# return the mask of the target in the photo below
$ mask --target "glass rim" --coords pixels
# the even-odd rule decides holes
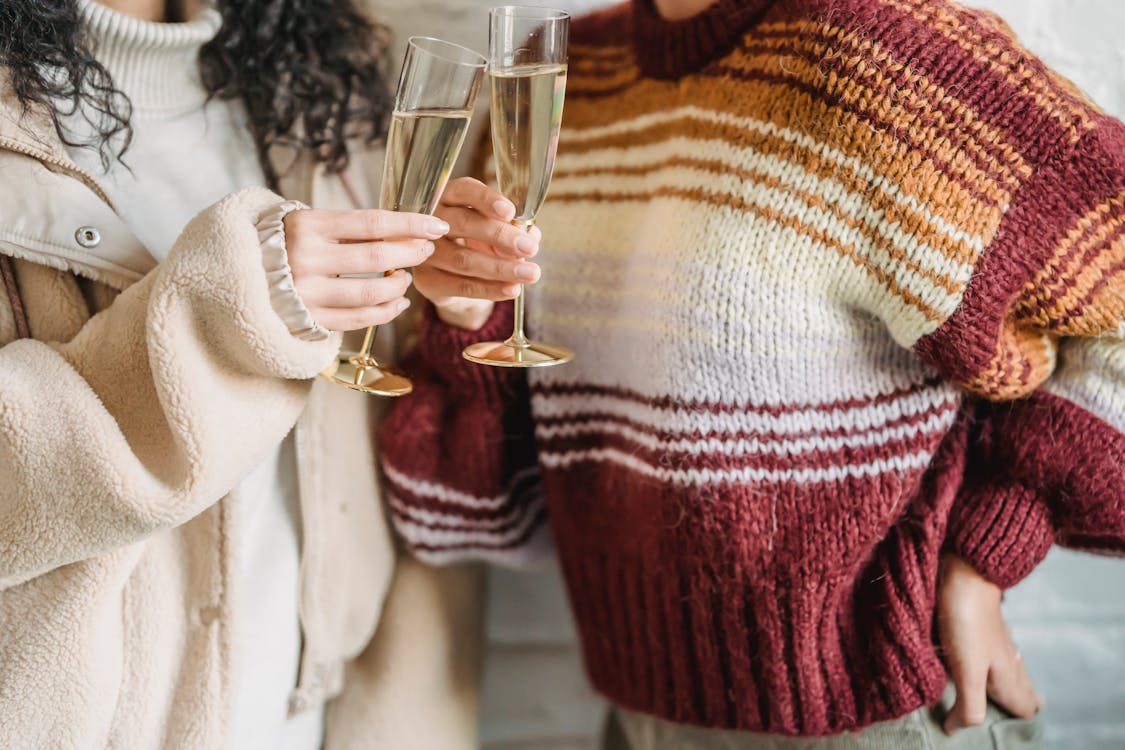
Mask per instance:
[[[409,47],[413,47],[449,63],[474,68],[485,68],[488,62],[487,58],[471,48],[434,37],[419,35],[408,37],[407,43]]]
[[[571,14],[564,10],[547,7],[510,5],[494,6],[489,10],[490,16],[503,15],[511,17],[532,18],[544,20],[561,20],[570,18]]]

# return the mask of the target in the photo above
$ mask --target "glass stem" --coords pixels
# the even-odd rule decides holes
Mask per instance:
[[[366,329],[365,334],[361,348],[351,359],[353,364],[366,367],[373,366],[375,363],[372,353],[377,327],[373,326]]]
[[[526,337],[524,328],[525,310],[525,288],[521,283],[519,293],[514,302],[514,330],[512,335],[505,343],[512,347],[525,348],[529,343]]]
[[[525,334],[525,286],[521,284],[519,288],[519,292],[514,302],[514,330],[512,335],[505,343],[510,346],[518,348],[525,348],[530,344]],[[530,221],[523,222],[517,220],[512,223],[529,233],[534,222]]]

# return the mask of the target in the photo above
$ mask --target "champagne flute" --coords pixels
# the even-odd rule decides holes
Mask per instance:
[[[386,210],[432,214],[436,208],[462,147],[482,81],[486,59],[477,53],[455,44],[427,37],[411,37],[408,44],[387,139],[380,207]],[[323,375],[334,382],[355,390],[382,396],[401,396],[412,392],[410,380],[372,354],[376,327],[367,328],[359,353],[341,356]]]
[[[528,232],[546,196],[553,171],[560,129],[567,72],[567,49],[570,15],[562,11],[539,8],[504,6],[490,10],[489,61],[491,131],[499,189],[516,207],[515,224]],[[573,358],[573,352],[566,348],[528,340],[524,330],[524,290],[522,284],[515,305],[514,333],[507,340],[472,344],[463,351],[464,358],[477,363],[507,367],[541,367],[567,363]]]

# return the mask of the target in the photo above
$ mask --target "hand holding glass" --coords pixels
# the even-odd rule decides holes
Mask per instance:
[[[567,49],[570,17],[566,12],[547,9],[506,6],[490,10],[489,67],[492,141],[500,191],[516,205],[515,224],[528,231],[545,199],[553,171],[561,122],[567,72]],[[474,344],[464,349],[463,356],[472,362],[505,367],[538,367],[562,364],[574,358],[570,349],[528,340],[524,330],[524,293],[522,285],[515,303],[515,323],[513,335],[508,340]]]
[[[413,37],[409,41],[397,92],[387,143],[380,207],[386,210],[433,214],[462,147],[482,80],[486,60],[478,54],[458,45],[426,37]],[[402,396],[413,390],[410,381],[392,367],[379,361],[372,353],[376,328],[367,329],[360,352],[343,356],[323,375],[338,384],[367,393],[385,396]]]

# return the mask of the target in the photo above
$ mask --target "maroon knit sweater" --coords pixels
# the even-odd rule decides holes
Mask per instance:
[[[476,366],[459,359],[464,344],[506,335],[512,308],[502,305],[482,332],[460,331],[427,316],[412,364],[416,393],[396,404],[380,438],[395,526],[416,555],[438,563],[468,557],[517,562],[536,550],[549,515],[593,683],[616,704],[681,722],[798,735],[828,735],[896,717],[937,699],[947,681],[932,626],[939,557],[951,548],[1000,585],[1013,585],[1038,563],[1054,541],[1103,550],[1125,549],[1125,294],[1125,131],[1016,44],[999,20],[939,0],[721,0],[693,20],[667,24],[639,0],[574,24],[566,110],[554,183],[541,217],[543,278],[528,301],[533,334],[576,351],[575,363],[530,374]]]

